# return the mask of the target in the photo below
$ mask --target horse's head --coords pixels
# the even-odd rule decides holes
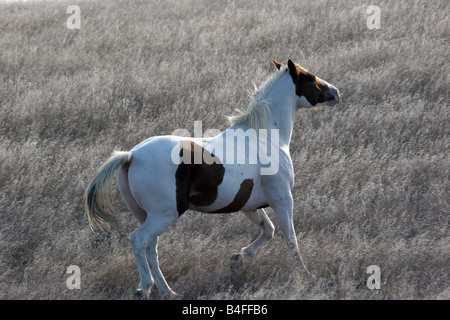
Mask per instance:
[[[290,59],[287,61],[287,70],[290,74],[295,85],[297,98],[297,107],[311,107],[325,105],[333,105],[339,102],[340,96],[338,89],[332,85],[297,65]],[[273,60],[276,67],[280,69],[282,65],[278,61]]]

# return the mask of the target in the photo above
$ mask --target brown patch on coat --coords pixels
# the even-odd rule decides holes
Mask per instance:
[[[329,89],[328,85],[319,80],[315,75],[298,66],[289,59],[287,65],[290,74],[296,87],[296,93],[299,97],[304,96],[312,106],[316,105],[318,103],[325,102],[329,100],[329,94],[328,96]]]
[[[231,203],[224,207],[220,209],[210,212],[211,213],[230,213],[239,211],[247,202],[251,195],[251,194],[254,184],[252,179],[245,179],[241,184],[239,189],[237,193]]]
[[[181,162],[178,167],[175,174],[177,211],[179,215],[183,214],[188,208],[190,203],[196,206],[207,206],[212,204],[216,200],[218,187],[222,181],[226,170],[220,160],[208,151],[192,141],[185,140],[180,142],[180,158]],[[191,193],[195,193],[195,195],[190,196]]]

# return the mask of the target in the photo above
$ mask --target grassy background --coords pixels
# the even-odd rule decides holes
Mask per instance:
[[[137,225],[118,196],[117,203],[124,212],[124,222],[114,225],[112,234],[92,233],[85,218],[82,197],[88,182],[114,149],[127,150],[150,135],[169,134],[181,127],[193,132],[193,121],[202,119],[204,128],[226,129],[226,116],[250,102],[246,93],[273,73],[272,57],[283,62],[290,58],[340,89],[342,100],[336,107],[298,111],[291,146],[296,176],[294,191],[296,229],[302,256],[316,279],[293,273],[293,263],[278,229],[273,240],[236,275],[229,272],[229,257],[258,236],[258,229],[241,214],[210,216],[189,211],[160,238],[159,252],[161,268],[172,288],[184,299],[450,299],[449,172],[450,116],[449,99],[449,1],[265,1],[150,1],[114,0],[0,3],[0,299],[130,299],[139,280],[137,269],[127,236]],[[366,8],[373,3],[381,8],[381,30],[368,30]],[[81,268],[81,290],[66,289],[67,267],[74,264]],[[381,267],[381,290],[368,290],[366,268],[372,264]],[[81,8],[81,30],[68,30],[66,7],[75,4]],[[155,288],[150,298],[161,298]]]

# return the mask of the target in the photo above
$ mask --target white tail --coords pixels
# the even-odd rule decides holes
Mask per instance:
[[[94,230],[95,227],[99,227],[103,229],[110,230],[109,226],[107,222],[112,222],[117,221],[118,213],[115,209],[113,203],[112,195],[113,179],[118,168],[123,165],[131,162],[132,153],[116,151],[111,157],[99,170],[86,191],[85,200],[86,212],[91,229]]]

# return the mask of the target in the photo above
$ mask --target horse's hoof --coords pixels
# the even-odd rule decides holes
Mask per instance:
[[[135,298],[140,299],[141,299],[145,296],[144,295],[142,291],[143,290],[139,288],[135,290],[134,294]]]
[[[232,272],[236,271],[238,268],[242,266],[243,262],[243,258],[241,254],[240,253],[236,253],[231,257],[230,268]]]
[[[145,293],[141,288],[137,288],[135,291],[134,295],[136,299],[144,299],[148,297],[149,296],[145,294]]]
[[[178,293],[172,290],[169,290],[169,291],[162,294],[162,297],[165,299],[176,299],[180,297],[181,297]]]

